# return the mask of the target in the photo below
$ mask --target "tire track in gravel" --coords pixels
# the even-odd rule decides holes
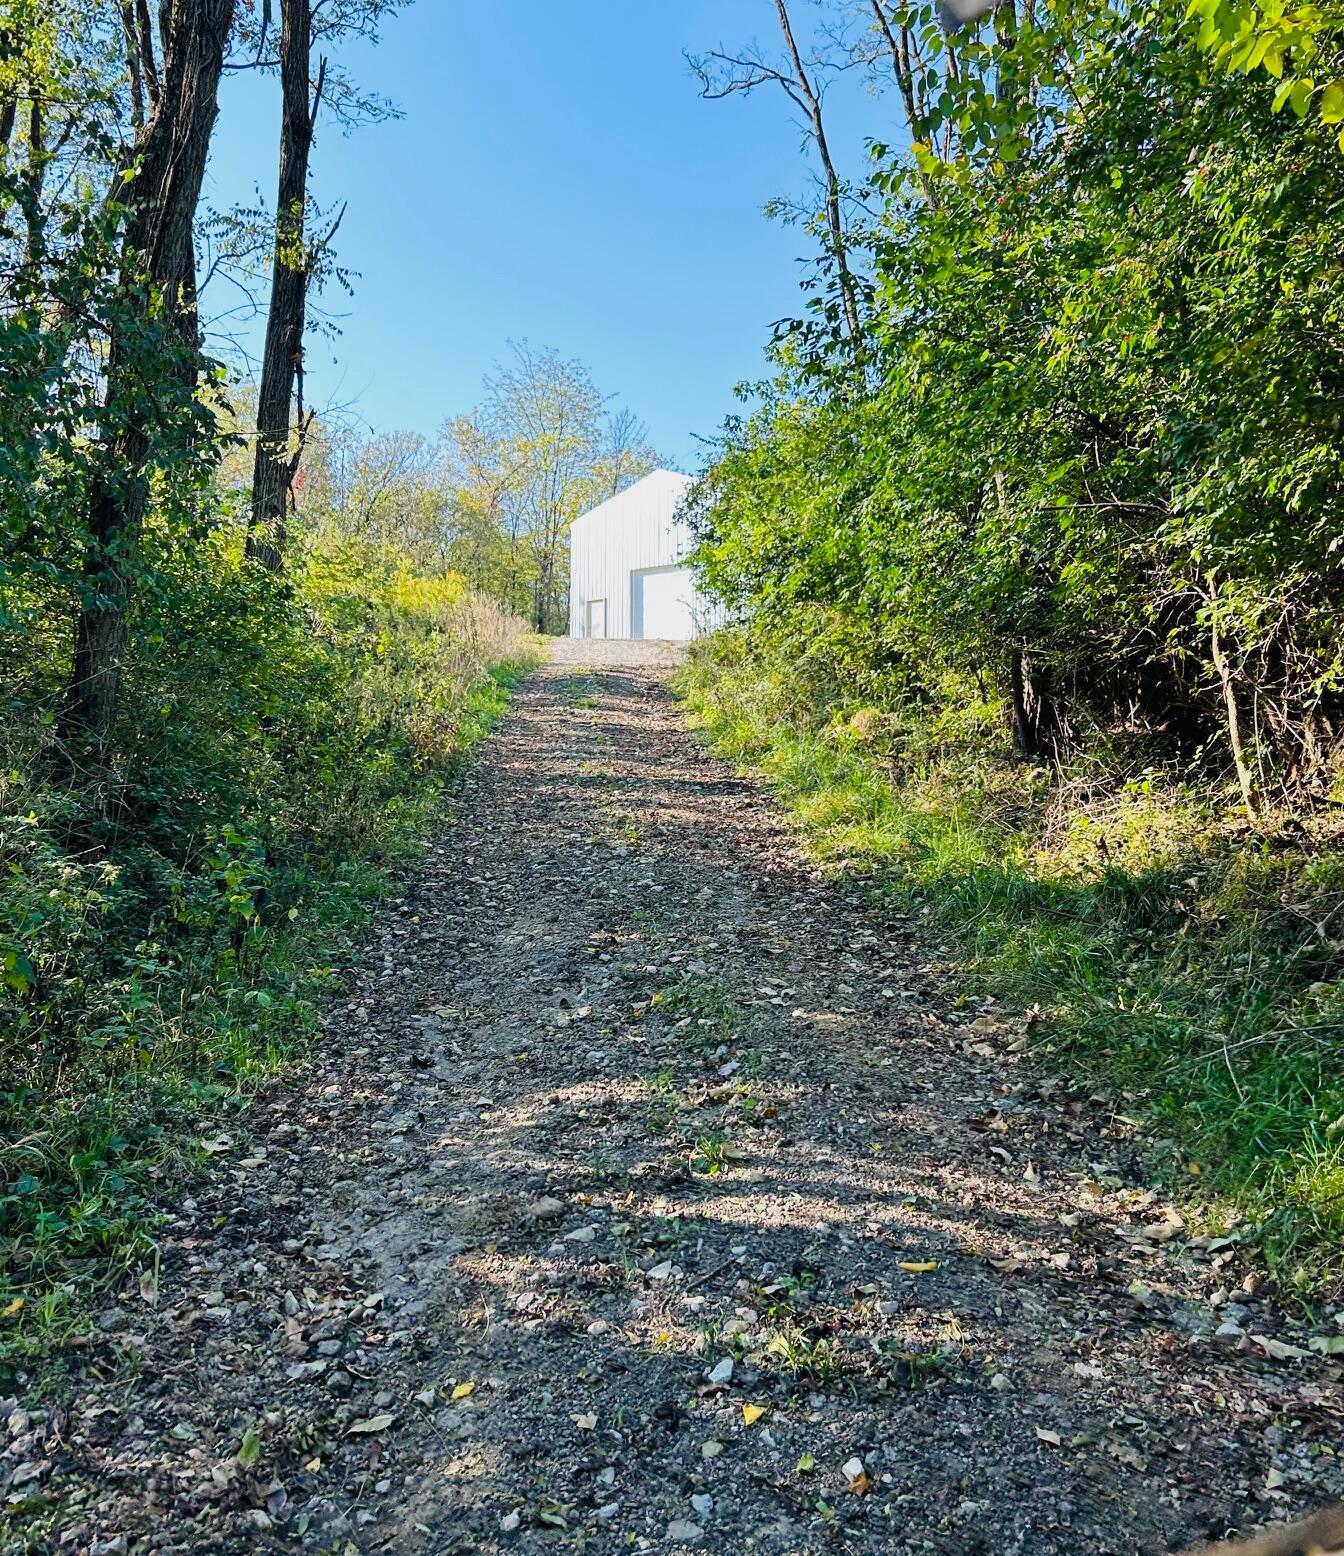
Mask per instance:
[[[168,1226],[154,1307],[128,1286],[53,1404],[10,1404],[10,1465],[45,1464],[11,1493],[9,1549],[69,1552],[614,1552],[1164,1552],[1343,1492],[1340,1370],[1264,1300],[1232,1247],[1191,1238],[1143,1178],[1132,1127],[1105,1100],[1043,1078],[1018,1023],[960,992],[900,919],[808,867],[763,796],[686,734],[658,667],[552,665],[529,678],[472,772],[416,886],[389,913],[329,1014],[326,1040],[294,1088],[263,1099],[247,1141]]]

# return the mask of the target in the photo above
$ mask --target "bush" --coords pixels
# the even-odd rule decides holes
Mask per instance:
[[[0,1312],[19,1294],[35,1309],[47,1276],[96,1275],[138,1252],[151,1232],[150,1177],[191,1157],[189,1122],[200,1108],[239,1098],[298,1051],[314,1030],[334,948],[406,863],[466,753],[502,707],[510,680],[531,654],[519,623],[469,593],[457,577],[418,577],[392,552],[348,546],[300,557],[286,582],[243,560],[238,535],[226,523],[195,539],[161,535],[138,611],[120,724],[105,760],[95,762],[56,735],[64,653],[49,604],[12,586],[0,652],[15,675],[0,734],[5,754],[0,784],[0,1230],[8,1276],[0,1279]]]

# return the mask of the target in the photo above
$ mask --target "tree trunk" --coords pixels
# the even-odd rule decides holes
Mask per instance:
[[[288,507],[302,449],[303,425],[292,420],[296,384],[300,383],[310,268],[306,229],[309,162],[321,87],[311,90],[312,0],[282,0],[281,70],[283,109],[272,286],[258,399],[252,506],[246,551],[273,571],[279,571],[283,561]],[[298,449],[290,447],[295,428],[300,441]]]
[[[777,13],[795,73],[796,83],[805,103],[813,137],[822,166],[826,197],[826,217],[837,273],[847,331],[851,339],[857,341],[861,328],[855,282],[848,260],[848,250],[841,204],[841,184],[831,156],[825,129],[820,96],[805,66],[796,42],[785,0],[776,0]]]
[[[1216,578],[1211,574],[1207,580],[1210,600],[1210,646],[1213,665],[1218,676],[1224,704],[1230,748],[1247,817],[1254,825],[1257,821],[1257,808],[1253,774],[1245,753],[1242,737],[1240,712],[1231,668],[1223,650],[1219,626]]]
[[[104,743],[116,713],[128,638],[128,610],[140,534],[148,501],[155,419],[162,409],[156,386],[189,398],[199,373],[199,332],[196,304],[194,224],[218,102],[218,90],[235,0],[163,0],[159,19],[163,58],[153,112],[139,135],[126,171],[134,176],[117,182],[117,199],[130,207],[123,236],[122,311],[110,330],[105,427],[89,518],[90,535],[83,570],[84,599],[76,623],[74,660],[63,725]],[[156,342],[152,364],[143,342],[150,333]]]
[[[1010,670],[1013,730],[1016,747],[1021,756],[1035,759],[1055,750],[1058,722],[1054,703],[1042,675],[1033,667],[1025,647],[1020,646],[1013,651]]]

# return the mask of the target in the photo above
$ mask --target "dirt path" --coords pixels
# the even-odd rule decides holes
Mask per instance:
[[[1256,1294],[1230,1249],[1194,1245],[1143,1183],[1130,1127],[1101,1100],[1042,1083],[1012,1022],[955,1000],[956,987],[895,922],[808,871],[761,795],[688,738],[656,670],[549,668],[531,677],[474,771],[423,880],[387,916],[299,1089],[268,1099],[167,1233],[154,1306],[132,1286],[102,1318],[98,1344],[72,1355],[65,1403],[44,1416],[0,1404],[9,1418],[11,1524],[4,1548],[67,1552],[626,1552],[1156,1552],[1289,1512],[1343,1490],[1340,1363],[1314,1354]]]

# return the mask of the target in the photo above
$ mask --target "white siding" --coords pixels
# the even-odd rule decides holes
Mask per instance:
[[[660,469],[577,519],[571,528],[570,636],[584,637],[589,602],[605,600],[606,637],[628,639],[636,626],[631,617],[635,573],[643,569],[667,567],[682,561],[694,544],[688,526],[676,519],[676,510],[692,483],[691,477]],[[708,626],[710,613],[704,601],[697,597],[697,614]]]

